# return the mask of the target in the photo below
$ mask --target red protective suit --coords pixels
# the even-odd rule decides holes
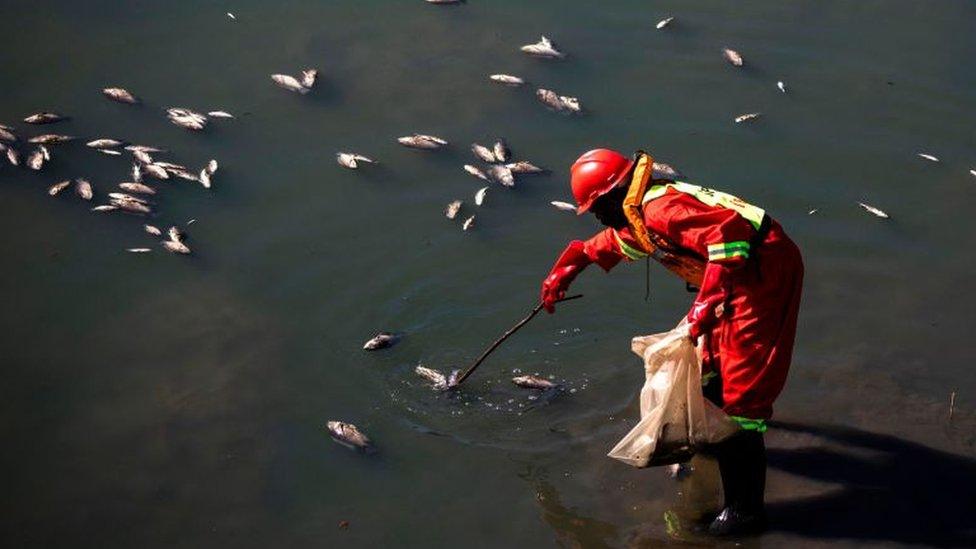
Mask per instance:
[[[764,235],[735,210],[706,204],[690,194],[669,188],[664,194],[645,203],[643,207],[643,220],[649,231],[659,234],[686,251],[708,259],[704,280],[689,314],[693,336],[704,335],[704,370],[719,371],[722,382],[723,409],[730,415],[753,419],[768,419],[772,414],[772,404],[784,386],[791,359],[802,287],[803,267],[800,251],[778,223],[768,217],[764,225]],[[628,230],[605,229],[584,243],[584,251],[589,260],[609,271],[623,259],[633,258],[633,251],[641,249]],[[717,304],[722,305],[720,315],[715,314]]]

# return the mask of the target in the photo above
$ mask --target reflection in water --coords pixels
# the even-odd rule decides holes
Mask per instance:
[[[539,480],[535,482],[536,500],[540,507],[542,519],[553,529],[560,544],[566,547],[583,548],[599,548],[610,547],[613,540],[617,539],[618,535],[617,528],[612,524],[580,515],[573,509],[563,505],[554,487],[545,480]]]

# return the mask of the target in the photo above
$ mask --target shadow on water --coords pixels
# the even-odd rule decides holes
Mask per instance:
[[[813,435],[850,450],[868,452],[867,456],[819,446],[786,450],[775,448],[768,449],[769,466],[798,476],[841,484],[840,488],[825,494],[768,504],[771,528],[812,538],[829,539],[840,538],[908,543],[922,543],[940,546],[976,546],[976,460],[940,451],[895,437],[841,426],[815,426],[776,422],[775,429]]]

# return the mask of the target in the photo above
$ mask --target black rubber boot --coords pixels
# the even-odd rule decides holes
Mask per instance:
[[[764,507],[764,498],[766,467],[766,455],[762,433],[755,431],[742,431],[719,445],[716,450],[725,498],[725,506],[708,528],[710,534],[720,536],[750,535],[762,532],[766,527],[767,522]]]

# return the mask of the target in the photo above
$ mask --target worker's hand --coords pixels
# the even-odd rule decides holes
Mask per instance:
[[[555,310],[554,305],[559,300],[563,298],[570,285],[575,278],[591,261],[584,251],[584,242],[576,240],[570,243],[557,260],[542,284],[541,293],[541,301],[546,311],[552,314]]]

